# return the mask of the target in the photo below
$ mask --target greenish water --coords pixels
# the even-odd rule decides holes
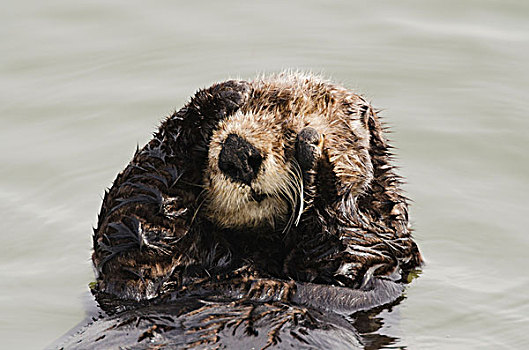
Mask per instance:
[[[0,36],[0,149],[0,333],[3,348],[44,348],[83,319],[89,300],[87,284],[94,279],[90,263],[91,234],[104,190],[128,162],[138,144],[146,143],[161,118],[181,106],[196,89],[230,77],[251,78],[257,74],[291,68],[319,72],[369,97],[392,128],[402,174],[407,178],[406,191],[414,201],[411,212],[417,240],[427,262],[422,274],[407,290],[407,298],[386,316],[381,332],[398,336],[397,346],[413,349],[472,349],[525,348],[529,339],[529,238],[528,233],[529,158],[527,154],[529,121],[529,1],[270,1],[266,2],[207,1],[178,2],[106,1],[77,2],[57,0],[4,2],[0,14],[2,29]]]

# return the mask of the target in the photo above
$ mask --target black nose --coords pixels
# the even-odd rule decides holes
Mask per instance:
[[[244,183],[249,185],[256,177],[263,160],[263,158],[258,150],[251,144],[236,134],[229,134],[222,146],[222,149],[219,156],[219,160],[218,164],[221,171],[234,181]]]

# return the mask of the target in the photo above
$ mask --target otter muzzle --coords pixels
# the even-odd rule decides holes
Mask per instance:
[[[225,175],[233,181],[243,183],[249,185],[256,178],[262,163],[263,158],[259,151],[250,143],[236,134],[229,134],[223,143],[219,158],[218,166]]]

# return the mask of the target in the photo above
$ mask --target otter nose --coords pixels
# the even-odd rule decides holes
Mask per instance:
[[[236,134],[229,134],[224,142],[219,156],[219,160],[218,164],[221,171],[234,181],[250,185],[251,181],[255,179],[262,163],[263,159],[259,151],[250,143]]]

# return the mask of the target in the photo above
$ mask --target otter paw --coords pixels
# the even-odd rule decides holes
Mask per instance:
[[[321,157],[323,148],[324,138],[323,134],[320,135],[314,128],[310,127],[306,127],[299,132],[297,136],[295,150],[296,154],[296,158],[303,172],[310,170],[314,168],[318,159]]]
[[[217,94],[222,100],[225,104],[227,109],[234,110],[239,108],[248,100],[251,91],[251,87],[249,83],[245,81],[231,80],[225,82],[218,85],[217,90]]]

